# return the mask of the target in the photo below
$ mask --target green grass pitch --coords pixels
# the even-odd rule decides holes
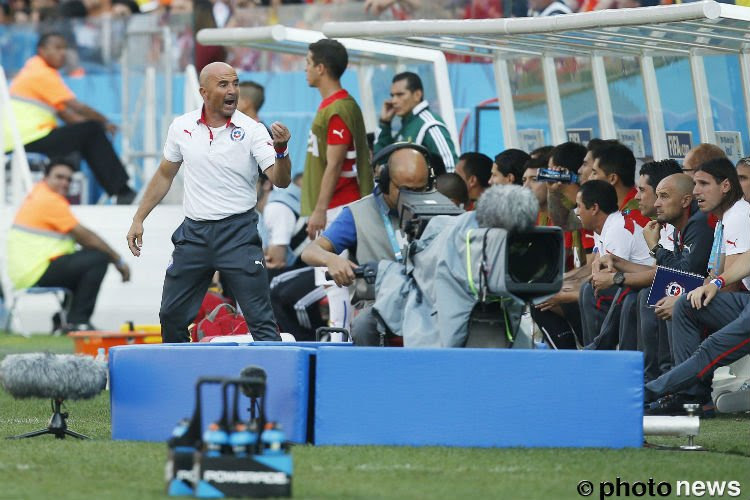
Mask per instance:
[[[293,488],[294,498],[327,499],[581,499],[575,488],[581,480],[593,481],[595,492],[588,498],[599,498],[599,482],[620,479],[631,482],[669,481],[673,488],[671,498],[675,498],[675,481],[740,481],[742,489],[741,499],[750,498],[750,415],[723,415],[701,421],[701,432],[696,441],[709,451],[687,452],[651,449],[606,450],[599,449],[502,449],[378,447],[327,447],[297,446],[293,448],[295,470]],[[109,394],[104,393],[91,401],[74,401],[67,404],[69,428],[93,437],[93,441],[57,440],[50,436],[18,441],[0,441],[0,499],[93,499],[127,499],[140,500],[166,498],[164,475],[166,444],[118,441],[111,441]],[[36,399],[16,400],[0,390],[0,437],[14,435],[46,426],[51,413],[50,402]],[[73,350],[71,339],[39,336],[28,339],[0,334],[0,357],[13,353],[45,350],[64,353]],[[649,442],[665,445],[683,445],[686,440],[678,438],[650,438]],[[186,416],[193,409],[185,407]]]

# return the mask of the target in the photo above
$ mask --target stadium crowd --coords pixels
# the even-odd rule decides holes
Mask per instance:
[[[202,28],[263,26],[280,23],[301,28],[319,29],[324,21],[358,21],[372,19],[478,19],[511,17],[546,16],[604,9],[624,8],[681,3],[677,0],[441,0],[434,1],[416,0],[3,0],[0,4],[0,47],[7,70],[16,71],[20,62],[15,60],[20,49],[18,43],[28,42],[35,32],[61,31],[69,46],[70,57],[64,71],[64,75],[79,76],[88,72],[103,71],[107,65],[117,61],[125,44],[127,29],[151,29],[165,26],[171,29],[174,62],[180,70],[193,61],[199,70],[211,61],[224,61],[241,70],[259,70],[271,67],[292,69],[298,64],[294,58],[260,53],[247,48],[207,47],[195,42],[195,34]],[[149,58],[154,60],[162,43],[157,34],[150,43]],[[721,0],[740,5],[750,5],[750,0]],[[454,62],[466,59],[451,57]]]
[[[482,0],[436,1],[428,2],[424,0],[205,0],[211,6],[215,20],[220,27],[228,22],[234,13],[253,7],[275,8],[292,5],[360,4],[363,12],[370,15],[378,16],[389,12],[401,19],[410,18],[431,11],[433,17],[450,17],[458,19],[513,17],[521,17],[529,15],[550,15],[606,9],[672,4],[681,2],[673,0]],[[95,19],[102,16],[127,17],[133,14],[157,11],[161,14],[190,12],[200,8],[200,1],[192,2],[183,0],[5,0],[0,3],[1,24],[12,24],[36,23],[54,19],[75,18]],[[745,0],[737,0],[737,5],[746,5]]]

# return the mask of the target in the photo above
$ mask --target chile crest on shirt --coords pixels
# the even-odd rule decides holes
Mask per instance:
[[[231,140],[235,142],[238,142],[244,139],[245,135],[245,132],[243,128],[239,127],[236,127],[232,130],[231,135]]]

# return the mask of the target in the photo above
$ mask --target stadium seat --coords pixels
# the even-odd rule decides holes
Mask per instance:
[[[30,170],[33,171],[43,171],[45,166],[49,163],[49,158],[45,155],[41,153],[25,152]],[[13,157],[13,153],[6,153],[6,171],[10,171],[11,162]]]

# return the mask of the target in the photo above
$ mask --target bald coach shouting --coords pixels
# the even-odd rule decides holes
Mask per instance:
[[[256,188],[259,167],[277,187],[289,186],[291,165],[287,146],[290,136],[288,129],[278,121],[271,125],[271,137],[264,126],[236,109],[240,90],[236,71],[226,63],[216,62],[205,66],[200,75],[200,93],[204,102],[202,107],[178,117],[171,123],[159,168],[151,180],[134,217],[127,239],[130,250],[137,258],[143,249],[143,221],[167,193],[180,167],[184,168],[184,220],[172,236],[174,250],[165,275],[160,312],[163,342],[189,342],[188,326],[195,317],[215,271],[221,272],[242,309],[250,331],[256,340],[280,340],[272,310],[260,236],[257,231]]]

